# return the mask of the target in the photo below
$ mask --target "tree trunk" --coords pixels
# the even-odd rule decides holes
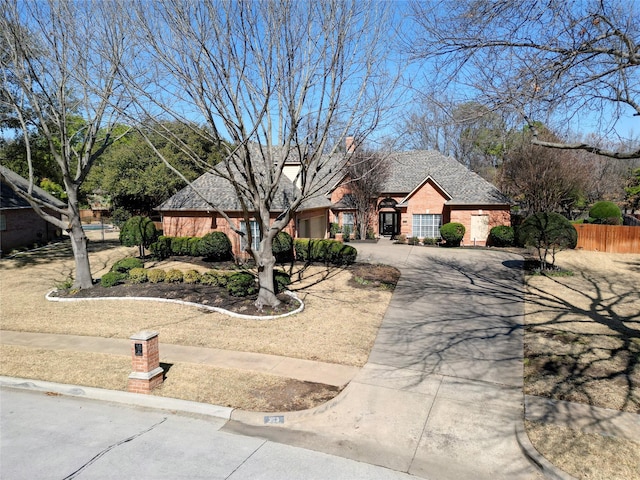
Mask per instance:
[[[281,302],[276,296],[276,292],[274,278],[274,268],[276,261],[272,251],[272,240],[266,237],[260,244],[260,249],[257,256],[256,261],[258,268],[259,292],[255,304],[258,309],[262,309],[265,305],[274,308],[279,306]]]
[[[76,266],[75,279],[73,284],[73,288],[87,289],[93,287],[93,283],[90,266],[87,248],[87,238],[80,222],[79,218],[71,218],[71,231],[69,232]]]

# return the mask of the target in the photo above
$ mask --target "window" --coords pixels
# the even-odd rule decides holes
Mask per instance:
[[[252,248],[255,252],[259,249],[260,237],[260,232],[258,222],[253,219],[250,224],[252,239]],[[247,245],[248,236],[242,236],[240,246],[242,251],[244,251]],[[240,229],[242,232],[247,233],[246,222],[242,221],[240,225]]]
[[[436,214],[413,214],[412,235],[413,237],[424,238],[440,238],[440,233],[439,229],[442,221],[442,215]]]
[[[343,227],[343,231],[345,226],[348,226],[351,232],[353,232],[354,222],[354,214],[352,213],[343,213],[342,216],[343,224],[342,222]]]

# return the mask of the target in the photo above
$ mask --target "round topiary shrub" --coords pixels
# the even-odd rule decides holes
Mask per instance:
[[[144,283],[148,281],[147,270],[143,268],[134,268],[129,271],[129,282],[136,284]]]
[[[144,248],[148,248],[158,237],[158,232],[153,221],[147,217],[136,216],[129,219],[122,225],[119,236],[120,243],[126,246],[139,246],[140,257],[144,257]]]
[[[276,236],[273,240],[272,245],[272,251],[277,263],[285,263],[293,261],[293,238],[287,232],[281,231]]]
[[[489,244],[498,247],[509,247],[514,245],[515,236],[513,227],[509,226],[502,225],[500,226],[496,226],[491,229],[489,235]]]
[[[442,237],[446,242],[446,246],[455,247],[459,247],[464,236],[466,230],[463,224],[453,222],[445,224],[440,227],[440,233]]]
[[[164,280],[165,283],[181,283],[183,280],[183,272],[179,270],[175,269],[172,269],[168,271],[167,270]]]
[[[226,287],[229,294],[238,297],[244,297],[256,293],[258,289],[253,275],[246,272],[238,272],[228,276]]]
[[[199,254],[211,261],[225,261],[232,258],[232,246],[228,237],[222,232],[215,231],[217,232],[212,232],[205,235],[200,239],[199,249]]]
[[[117,272],[111,271],[113,272],[109,272],[102,276],[101,281],[101,286],[106,287],[111,287],[124,282],[127,277],[126,273]]]
[[[160,283],[164,282],[166,274],[165,270],[159,269],[150,269],[147,273],[147,277],[149,282],[152,283]]]
[[[608,201],[602,201],[594,204],[589,211],[589,223],[616,225],[622,225],[622,214],[620,208],[615,203]]]
[[[523,245],[536,248],[542,269],[553,268],[555,261],[555,253],[562,250],[575,248],[577,241],[577,231],[570,221],[560,214],[553,212],[542,212],[529,216],[520,226],[517,232],[518,242]]]
[[[128,257],[122,259],[115,262],[111,269],[112,272],[127,273],[131,270],[135,268],[142,268],[144,265],[143,261],[137,258],[132,257]]]
[[[192,269],[185,272],[184,271],[183,279],[184,283],[189,284],[195,284],[200,283],[201,279],[201,274],[196,270]]]

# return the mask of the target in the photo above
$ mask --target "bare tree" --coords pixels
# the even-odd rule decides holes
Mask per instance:
[[[532,131],[532,144],[559,149],[584,150],[612,158],[625,159],[640,158],[640,151],[637,146],[627,151],[613,151],[585,142],[544,140],[536,122],[541,122],[558,131],[550,122],[552,118],[566,124],[579,118],[598,118],[598,130],[603,134],[612,132],[616,121],[622,115],[640,115],[640,25],[637,1],[612,1],[592,0],[581,2],[558,0],[528,2],[525,7],[519,0],[459,2],[455,0],[445,0],[437,2],[413,2],[412,9],[416,27],[409,46],[416,57],[427,60],[435,73],[430,82],[443,82],[444,88],[454,82],[458,89],[477,94],[480,102],[492,108],[510,108],[520,113]]]
[[[529,131],[525,131],[517,145],[508,153],[500,170],[499,183],[501,189],[521,204],[528,214],[544,212],[562,212],[569,217],[575,205],[584,194],[590,177],[590,164],[582,161],[571,152],[552,150],[530,143],[528,136],[532,135]],[[555,137],[546,131],[544,138],[554,141]]]
[[[123,90],[116,81],[118,69],[127,53],[122,26],[114,13],[120,10],[116,2],[76,2],[72,1],[18,2],[10,0],[0,0],[0,41],[2,45],[1,66],[0,104],[4,123],[12,125],[20,131],[24,140],[29,173],[29,185],[26,191],[6,179],[18,194],[27,201],[41,217],[70,235],[76,266],[74,286],[78,288],[90,288],[93,284],[87,252],[87,240],[81,225],[79,206],[79,189],[95,161],[116,138],[112,134],[116,118],[110,104],[118,101]],[[50,152],[62,174],[63,186],[68,197],[66,209],[45,203],[33,195],[34,174],[31,142],[40,136],[45,138]],[[47,212],[61,214],[61,219]]]
[[[376,203],[390,172],[389,157],[377,152],[355,151],[348,159],[346,169],[347,184],[356,210],[356,223],[360,239],[367,239],[367,229],[372,223],[376,210]]]
[[[139,112],[150,115],[161,113],[186,124],[187,117],[205,122],[212,139],[226,149],[225,159],[215,167],[202,166],[231,183],[242,205],[244,221],[257,220],[261,240],[257,251],[252,248],[251,230],[247,229],[247,250],[256,261],[260,286],[257,306],[277,306],[279,302],[274,292],[272,240],[284,228],[304,201],[320,193],[340,172],[346,153],[339,150],[347,133],[363,139],[373,131],[385,112],[385,96],[390,94],[394,78],[388,63],[389,3],[334,0],[303,2],[293,0],[248,2],[209,0],[194,2],[165,0],[151,3],[141,0],[137,5],[138,32],[148,44],[148,64],[155,69],[131,74],[131,85],[138,86]],[[274,222],[270,218],[271,207],[282,186],[284,165],[293,161],[301,163],[295,189],[288,193],[289,206]],[[241,226],[211,201],[211,208],[227,219],[232,229],[242,236]]]

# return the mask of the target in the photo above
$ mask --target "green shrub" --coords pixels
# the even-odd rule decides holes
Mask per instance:
[[[227,235],[222,232],[217,231],[206,234],[200,239],[200,255],[211,261],[225,261],[232,258],[232,245]]]
[[[295,257],[297,261],[302,262],[310,262],[311,254],[311,239],[294,239],[294,247]]]
[[[210,270],[202,274],[200,279],[200,283],[205,285],[214,286],[223,286],[220,282],[221,273],[214,270]]]
[[[489,235],[489,244],[498,247],[508,247],[514,245],[514,240],[515,236],[513,227],[501,225],[502,226],[496,226],[491,229]]]
[[[131,213],[122,207],[118,207],[112,211],[111,216],[111,223],[115,226],[119,228],[123,226],[125,222],[131,218]]]
[[[179,270],[175,269],[172,269],[168,271],[167,270],[164,280],[165,283],[181,283],[183,280],[183,272]]]
[[[447,246],[455,247],[459,246],[464,236],[466,230],[463,224],[453,222],[445,224],[440,227],[440,233],[442,237],[446,242]]]
[[[228,276],[226,287],[230,295],[240,297],[244,297],[256,293],[258,289],[253,275],[246,272],[238,272]]]
[[[101,286],[106,287],[111,287],[124,282],[127,278],[127,274],[125,273],[111,271],[102,276],[101,281]]]
[[[622,225],[622,214],[620,208],[615,203],[608,201],[602,201],[594,204],[589,211],[589,223],[617,225]]]
[[[171,238],[166,236],[160,236],[157,241],[151,244],[149,248],[154,258],[161,260],[169,257],[172,255],[171,244]]]
[[[343,233],[343,238],[344,242],[349,242],[351,237],[351,227],[348,225],[344,225],[342,229]]]
[[[160,283],[164,282],[166,276],[166,272],[164,270],[160,269],[150,269],[147,273],[147,277],[149,282],[152,283]]]
[[[408,245],[419,245],[420,241],[418,237],[409,237],[407,240]]]
[[[153,221],[147,217],[136,216],[129,219],[122,225],[119,236],[120,243],[126,246],[139,246],[140,257],[144,257],[144,248],[148,248],[158,237],[158,233]]]
[[[191,237],[187,242],[188,247],[189,255],[194,256],[201,256],[201,241],[202,239],[198,237]]]
[[[426,245],[436,245],[439,239],[437,238],[433,238],[425,237],[422,241],[423,244]]]
[[[129,282],[136,284],[139,284],[147,282],[148,278],[147,274],[147,270],[143,268],[134,268],[129,271]]]
[[[273,240],[272,247],[272,251],[277,263],[285,263],[293,261],[293,238],[287,232],[281,231],[276,236]]]
[[[279,270],[274,270],[274,285],[276,288],[276,292],[279,293],[284,291],[288,288],[286,287],[291,284],[291,279],[290,275],[283,271]]]
[[[335,265],[349,265],[355,262],[357,255],[357,250],[350,245],[346,245],[339,242],[332,242],[330,245],[330,255],[325,262]]]
[[[137,258],[131,257],[127,257],[122,259],[115,262],[111,269],[112,272],[127,273],[132,269],[137,268],[142,268],[144,265],[143,261]]]
[[[517,234],[518,240],[520,244],[536,248],[542,269],[553,268],[555,261],[555,254],[559,251],[566,249],[574,249],[577,243],[577,232],[574,226],[566,218],[559,214],[554,212],[543,212],[529,216],[518,229]]]
[[[191,284],[193,284],[200,283],[201,279],[201,274],[197,271],[193,269],[191,269],[184,272],[183,279],[184,283]]]
[[[319,239],[311,240],[311,256],[310,261],[313,262],[328,263],[330,260],[330,240]]]
[[[188,255],[188,239],[191,237],[171,237],[171,251],[173,255],[180,256]]]

